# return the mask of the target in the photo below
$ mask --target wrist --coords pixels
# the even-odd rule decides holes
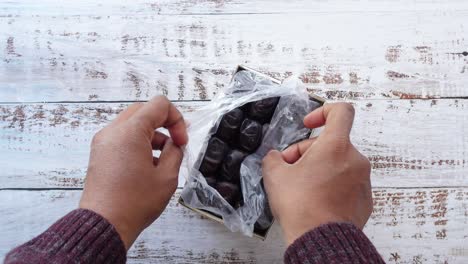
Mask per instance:
[[[112,213],[112,210],[102,210],[96,207],[84,205],[80,204],[79,208],[84,209],[90,210],[99,215],[109,222],[115,229],[120,237],[120,238],[124,244],[126,250],[128,251],[138,236],[141,231],[137,231],[137,229],[131,226],[128,222]]]
[[[124,222],[119,219],[115,219],[111,216],[107,218],[106,218],[115,228],[124,243],[126,250],[128,251],[135,241],[140,233],[140,231],[136,231],[135,228],[133,228]]]
[[[285,223],[280,222],[281,227],[283,231],[285,241],[289,247],[292,243],[306,233],[322,225],[330,223],[345,222],[350,222],[342,217],[327,215],[315,215],[313,216],[306,216],[294,219],[287,219],[290,221],[282,221]]]
[[[306,224],[299,226],[297,225],[293,227],[289,226],[290,227],[282,227],[284,239],[286,243],[287,246],[291,245],[292,243],[304,234],[309,231],[314,229],[320,225],[321,224],[309,224],[307,225]]]

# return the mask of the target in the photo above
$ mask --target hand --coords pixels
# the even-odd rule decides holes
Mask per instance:
[[[304,119],[305,127],[314,128],[325,125],[324,129],[318,137],[302,141],[290,147],[281,153],[274,150],[269,152],[263,161],[263,168],[264,182],[273,214],[280,223],[288,245],[311,229],[330,222],[350,222],[362,229],[370,216],[372,209],[372,197],[370,179],[370,164],[367,158],[360,154],[351,143],[349,137],[354,117],[354,109],[350,104],[342,103],[328,104],[307,115]]]
[[[96,212],[113,224],[120,235],[128,250],[140,233],[148,226],[159,217],[167,205],[178,184],[178,174],[183,154],[180,146],[187,144],[188,138],[184,121],[180,112],[164,96],[158,96],[145,103],[137,103],[133,104],[119,114],[115,120],[96,134],[92,141],[90,159],[84,189],[79,206]],[[169,130],[170,137],[155,130],[163,126]],[[152,150],[161,150],[159,158],[153,157]]]

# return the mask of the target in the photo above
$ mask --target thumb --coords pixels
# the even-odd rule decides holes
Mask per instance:
[[[174,172],[177,176],[179,171],[179,170],[183,157],[183,152],[181,148],[179,146],[175,145],[171,138],[170,140],[169,138],[165,144],[161,152],[159,159],[158,167],[162,168],[168,172]]]
[[[286,164],[281,153],[282,152],[280,152],[276,150],[272,150],[268,152],[268,153],[264,158],[262,162],[262,169],[264,177],[268,177],[269,174],[279,168]]]

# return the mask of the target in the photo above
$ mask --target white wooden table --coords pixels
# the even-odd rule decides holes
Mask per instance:
[[[372,160],[375,209],[365,231],[388,263],[468,263],[468,100],[468,2],[464,0],[305,0],[274,1],[260,0],[84,0],[77,1],[37,0],[0,1],[0,260],[10,248],[36,236],[58,218],[77,206],[86,170],[90,140],[93,134],[111,120],[130,102],[146,100],[156,94],[165,94],[186,113],[206,104],[215,93],[229,82],[231,72],[237,64],[246,64],[278,78],[298,74],[310,90],[330,100],[351,101],[356,106],[356,119],[352,136],[354,144]],[[277,225],[265,243],[228,232],[221,225],[207,220],[176,204],[179,190],[163,216],[140,237],[129,253],[129,263],[281,263],[284,246]]]

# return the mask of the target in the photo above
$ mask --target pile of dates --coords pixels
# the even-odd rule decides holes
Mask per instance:
[[[199,169],[209,185],[218,191],[221,196],[232,206],[237,208],[243,205],[242,191],[240,184],[240,168],[243,161],[248,155],[254,153],[261,144],[264,132],[268,126],[279,100],[279,97],[272,97],[252,102],[232,110],[224,115],[221,120],[217,130],[209,140],[204,156]]]

